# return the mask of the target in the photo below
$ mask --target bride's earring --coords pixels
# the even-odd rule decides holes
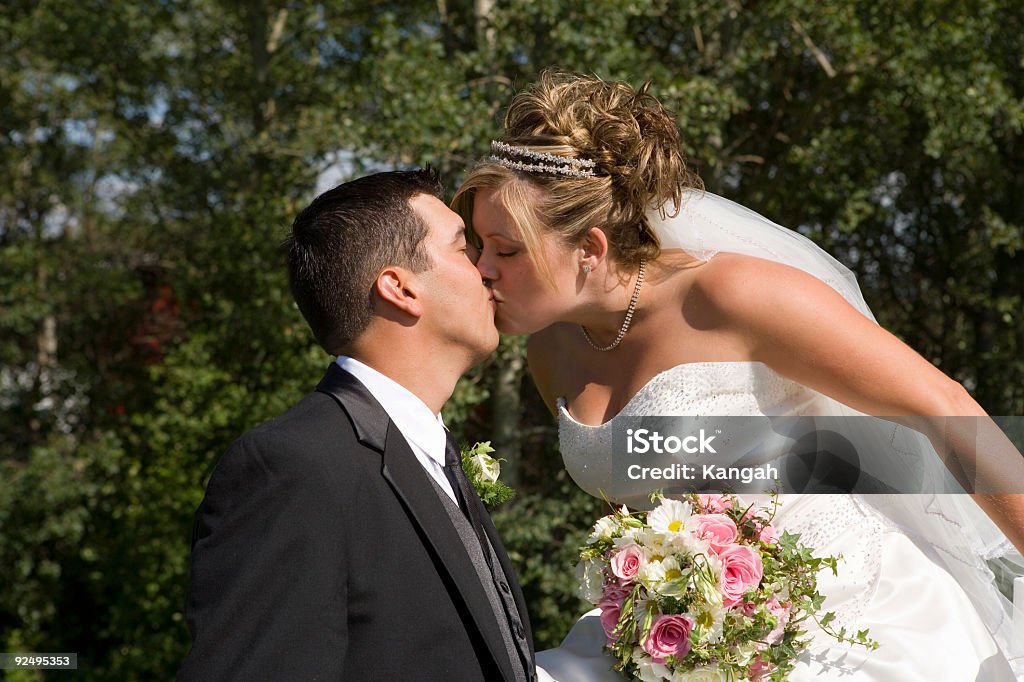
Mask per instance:
[[[588,264],[583,264],[581,268],[583,274],[586,275],[590,273],[592,269],[590,265]]]

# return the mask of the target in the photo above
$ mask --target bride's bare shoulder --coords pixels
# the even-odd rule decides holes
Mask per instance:
[[[712,308],[723,313],[734,312],[772,299],[776,293],[807,288],[815,289],[823,284],[816,278],[794,267],[773,261],[736,253],[720,253],[712,258],[696,271],[690,294]]]

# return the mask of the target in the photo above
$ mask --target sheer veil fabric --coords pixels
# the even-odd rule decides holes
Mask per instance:
[[[1018,676],[1024,678],[1024,640],[1015,634],[1012,602],[999,590],[993,568],[1002,573],[1001,579],[1024,575],[1024,560],[990,519],[967,494],[922,493],[895,495],[853,495],[853,503],[876,510],[886,522],[906,534],[924,553],[943,568],[961,585]],[[657,236],[663,249],[682,249],[699,260],[709,260],[719,253],[735,253],[764,259],[801,269],[832,287],[863,315],[874,320],[852,272],[808,239],[740,205],[707,191],[687,190],[677,210],[652,209],[647,216],[648,226]],[[928,490],[963,490],[941,464],[929,441],[921,434],[888,421],[874,420],[884,437],[900,445],[894,449],[907,458],[903,465],[923,468]],[[861,416],[855,410],[825,396],[827,411],[834,416]]]

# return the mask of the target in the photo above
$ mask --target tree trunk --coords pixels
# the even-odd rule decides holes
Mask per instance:
[[[491,52],[495,45],[495,33],[492,24],[492,15],[495,4],[495,0],[474,0],[474,9],[476,20],[476,25],[478,48]]]
[[[520,479],[522,449],[521,426],[521,404],[520,391],[524,367],[523,351],[521,342],[513,341],[499,349],[491,400],[493,431],[492,444],[496,451],[496,455],[506,460],[502,466],[502,480],[514,488]]]

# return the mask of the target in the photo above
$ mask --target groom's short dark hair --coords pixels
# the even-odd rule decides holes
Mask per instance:
[[[296,302],[319,344],[331,355],[343,354],[370,323],[374,309],[372,290],[374,281],[382,269],[393,264],[419,273],[431,266],[424,242],[429,229],[409,203],[413,197],[423,194],[441,198],[443,190],[437,171],[429,168],[425,170],[395,171],[374,174],[344,183],[320,195],[296,217],[285,243],[291,289]]]

